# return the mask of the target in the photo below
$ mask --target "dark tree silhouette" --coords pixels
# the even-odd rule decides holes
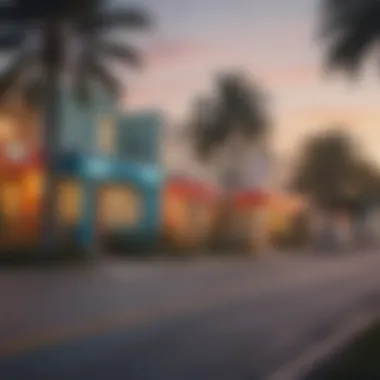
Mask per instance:
[[[216,96],[198,99],[195,105],[194,118],[190,124],[196,151],[201,159],[206,160],[216,154],[222,148],[225,154],[222,170],[221,181],[225,194],[220,209],[221,216],[218,220],[224,225],[217,228],[225,233],[229,228],[228,223],[230,219],[230,192],[236,185],[239,175],[239,171],[244,159],[244,151],[251,148],[253,143],[261,141],[268,134],[270,123],[270,119],[265,96],[261,87],[256,83],[250,83],[243,74],[233,72],[220,75],[216,82]]]
[[[311,138],[306,144],[301,155],[300,163],[293,182],[294,188],[301,193],[311,198],[315,204],[327,211],[338,208],[348,211],[357,211],[356,208],[360,207],[376,197],[380,182],[380,174],[376,167],[369,162],[364,160],[357,152],[353,141],[345,133],[334,130],[328,134],[318,135]]]
[[[329,69],[342,69],[353,75],[358,74],[365,59],[372,53],[378,53],[380,36],[380,3],[376,0],[322,0],[322,40],[326,47],[327,65]]]
[[[80,99],[89,100],[93,83],[97,82],[115,95],[119,94],[121,85],[108,66],[110,60],[135,65],[140,64],[140,55],[136,49],[123,42],[118,42],[112,38],[112,32],[116,29],[142,29],[150,26],[150,19],[145,11],[120,7],[108,8],[105,0],[9,0],[0,4],[0,52],[9,57],[9,61],[0,74],[0,97],[3,98],[16,89],[30,98],[35,98],[36,94],[41,95],[44,124],[43,133],[46,170],[43,215],[43,232],[45,249],[52,250],[56,236],[56,180],[55,175],[57,144],[57,138],[59,131],[59,88],[63,79],[71,78]]]
[[[197,101],[195,112],[196,118],[192,124],[197,151],[201,158],[206,158],[213,154],[217,148],[230,143],[230,139],[235,136],[238,136],[246,141],[256,141],[266,134],[268,130],[270,120],[266,102],[266,98],[262,90],[258,84],[249,82],[245,76],[238,73],[228,73],[220,75],[217,79],[216,88],[216,96],[213,98],[202,98]]]

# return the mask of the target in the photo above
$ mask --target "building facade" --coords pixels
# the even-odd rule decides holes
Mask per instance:
[[[58,158],[57,170],[59,181],[57,190],[58,194],[58,212],[62,243],[70,241],[82,247],[87,248],[106,243],[110,236],[116,236],[127,243],[132,240],[138,244],[151,243],[157,238],[159,227],[159,200],[162,181],[162,170],[159,159],[161,142],[159,138],[162,127],[162,120],[155,112],[149,112],[126,116],[118,110],[112,97],[99,90],[94,90],[92,101],[86,105],[79,104],[74,100],[69,91],[62,91],[61,96],[60,132],[56,151]],[[4,174],[1,179],[0,205],[10,204],[8,191],[4,190],[12,187],[13,216],[2,207],[3,225],[10,225],[6,219],[19,221],[12,224],[14,232],[21,227],[21,220],[27,220],[27,226],[36,241],[38,239],[43,191],[44,163],[40,153],[43,146],[40,133],[41,125],[37,116],[27,136],[17,132],[26,126],[20,112],[11,116],[13,137],[3,140],[0,149],[3,158],[2,165]],[[135,148],[132,153],[127,153],[131,144]],[[135,123],[140,126],[136,133]],[[24,184],[28,178],[28,187]]]

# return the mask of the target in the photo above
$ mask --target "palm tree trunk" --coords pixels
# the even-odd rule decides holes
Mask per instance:
[[[236,215],[234,211],[233,199],[235,190],[236,182],[236,172],[231,168],[224,171],[222,178],[222,188],[221,201],[219,205],[219,215],[217,223],[217,233],[219,242],[221,247],[236,248],[237,237],[236,230]]]
[[[44,187],[42,213],[42,242],[44,252],[50,253],[56,249],[58,227],[56,211],[58,199],[57,195],[56,160],[57,156],[56,147],[56,133],[58,118],[57,110],[58,102],[56,91],[56,79],[52,77],[48,80],[53,82],[47,84],[47,97],[45,101],[44,108],[45,115],[43,120],[44,144],[44,149],[45,155],[44,160],[45,168]]]
[[[42,206],[42,248],[44,253],[50,255],[55,254],[58,250],[58,225],[57,212],[58,208],[57,183],[57,160],[59,121],[60,121],[59,108],[60,102],[59,97],[60,75],[62,59],[61,50],[63,48],[59,28],[55,22],[51,20],[46,26],[44,37],[44,54],[45,80],[45,88],[43,110],[43,134],[45,174],[43,199]]]
[[[219,207],[219,212],[220,214],[218,219],[217,234],[219,237],[221,246],[236,249],[241,248],[242,239],[241,228],[241,217],[235,212],[234,205],[234,195],[240,184],[240,172],[242,160],[242,144],[239,136],[233,136],[230,140],[228,146],[226,147],[224,167],[222,172],[221,181],[222,188],[221,201]]]

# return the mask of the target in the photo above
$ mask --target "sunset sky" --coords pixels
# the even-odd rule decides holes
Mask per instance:
[[[210,90],[213,76],[216,72],[231,68],[245,70],[251,77],[260,81],[270,94],[275,124],[274,148],[285,155],[294,153],[299,142],[306,135],[335,124],[343,124],[359,138],[367,152],[380,163],[380,69],[368,70],[364,78],[357,83],[347,80],[340,75],[326,76],[322,69],[322,49],[316,40],[318,21],[318,0],[141,0],[154,15],[157,25],[154,31],[143,44],[146,54],[147,66],[144,72],[131,78],[125,104],[133,108],[155,107],[164,111],[170,121],[177,122],[184,119],[193,98]]]

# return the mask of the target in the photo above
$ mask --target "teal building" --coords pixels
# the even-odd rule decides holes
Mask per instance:
[[[59,142],[59,164],[57,169],[60,177],[59,198],[63,241],[69,241],[89,249],[99,246],[103,251],[112,250],[116,243],[120,249],[136,248],[136,246],[154,246],[159,236],[160,224],[160,208],[163,177],[161,158],[161,139],[163,120],[157,112],[150,111],[127,114],[117,109],[114,101],[103,92],[94,92],[92,102],[85,106],[74,101],[68,93],[62,92],[62,120]]]

